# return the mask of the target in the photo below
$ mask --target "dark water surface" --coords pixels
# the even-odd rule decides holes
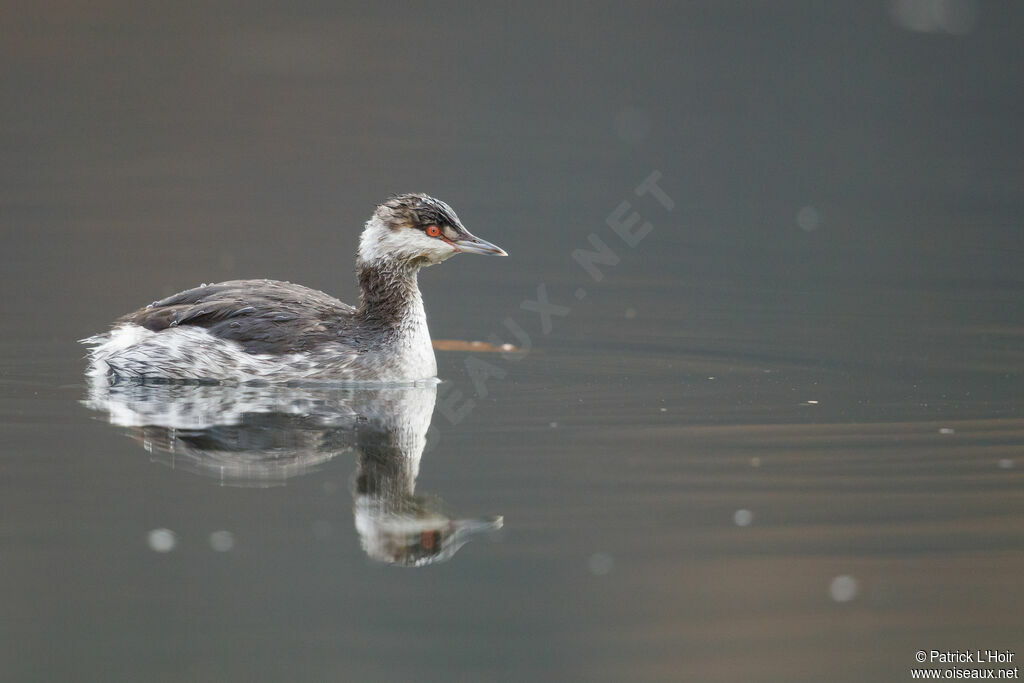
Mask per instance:
[[[208,9],[119,4],[1,9],[0,80],[0,679],[15,681],[539,680],[907,681],[918,649],[1004,649],[1024,657],[1024,237],[1024,68],[1018,54],[1024,14],[1017,3],[892,3],[729,3],[426,9],[244,4]],[[200,282],[263,276],[296,281],[356,301],[352,264],[360,225],[387,193],[424,190],[450,201],[471,231],[508,249],[509,259],[460,256],[420,277],[434,338],[515,342],[525,354],[438,352],[441,385],[403,392],[135,387],[113,395],[90,394],[77,339],[102,330],[120,313]],[[609,250],[588,272],[576,250]]]

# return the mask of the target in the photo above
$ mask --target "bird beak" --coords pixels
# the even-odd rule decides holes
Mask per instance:
[[[489,255],[507,256],[508,255],[504,250],[497,246],[484,240],[467,233],[466,235],[455,241],[451,242],[459,252]]]

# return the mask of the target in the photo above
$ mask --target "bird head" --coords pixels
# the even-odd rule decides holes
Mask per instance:
[[[468,253],[507,256],[506,252],[497,246],[475,236],[466,229],[450,206],[444,202],[424,194],[395,195],[378,206],[365,227],[360,239],[359,258],[364,262],[390,261],[419,267],[437,264],[459,253]]]

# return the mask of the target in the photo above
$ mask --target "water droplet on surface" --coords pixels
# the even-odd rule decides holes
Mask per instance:
[[[806,232],[810,232],[815,230],[819,227],[820,221],[820,215],[815,207],[808,205],[800,208],[796,216],[797,225]]]
[[[954,35],[963,35],[972,31],[977,21],[977,3],[973,0],[893,0],[891,7],[892,20],[898,26],[910,31],[928,33],[946,33]]]
[[[841,575],[834,578],[831,583],[829,589],[830,595],[833,600],[837,602],[847,602],[853,600],[858,591],[858,584],[854,577],[847,575]]]
[[[159,528],[148,531],[147,538],[147,543],[152,550],[159,553],[166,553],[171,551],[175,548],[177,541],[176,534],[171,530],[164,528]]]
[[[740,509],[735,511],[733,518],[735,525],[742,527],[747,527],[753,522],[753,513],[747,509]]]
[[[209,544],[214,551],[221,552],[227,552],[233,549],[234,545],[234,536],[230,531],[224,530],[219,530],[211,533],[209,537]]]

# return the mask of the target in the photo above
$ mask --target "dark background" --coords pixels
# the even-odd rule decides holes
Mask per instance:
[[[905,680],[917,648],[1022,648],[1021,364],[1024,335],[1024,65],[1020,58],[1024,5],[1012,2],[898,0],[887,2],[520,3],[513,6],[302,3],[0,3],[0,424],[3,452],[0,504],[0,655],[9,680],[281,680],[409,678],[487,680]],[[355,301],[352,264],[361,224],[388,193],[424,190],[451,203],[471,231],[506,248],[509,260],[460,257],[421,277],[434,338],[486,339],[509,314],[532,334],[535,347],[460,425],[441,425],[443,444],[424,458],[420,484],[465,512],[505,514],[503,543],[470,544],[448,563],[416,572],[370,565],[352,531],[346,461],[272,491],[236,490],[149,462],[139,447],[84,410],[80,337],[102,331],[119,314],[191,285],[240,277],[287,278]],[[593,232],[615,247],[623,260],[595,284],[570,256]],[[624,200],[655,227],[634,250],[624,247],[605,222]],[[535,314],[520,309],[540,285],[572,311],[544,335]],[[167,526],[183,539],[177,551],[159,557],[144,545],[147,530]],[[632,189],[654,170],[676,205],[670,212]],[[470,396],[462,355],[439,354],[440,376]],[[853,575],[860,589],[849,604],[829,599],[836,575]],[[215,555],[204,536],[221,527],[234,531],[236,550]],[[334,520],[330,544],[309,532],[322,519]],[[607,575],[588,570],[595,554],[615,560]],[[732,524],[736,509],[754,510],[749,529]]]

